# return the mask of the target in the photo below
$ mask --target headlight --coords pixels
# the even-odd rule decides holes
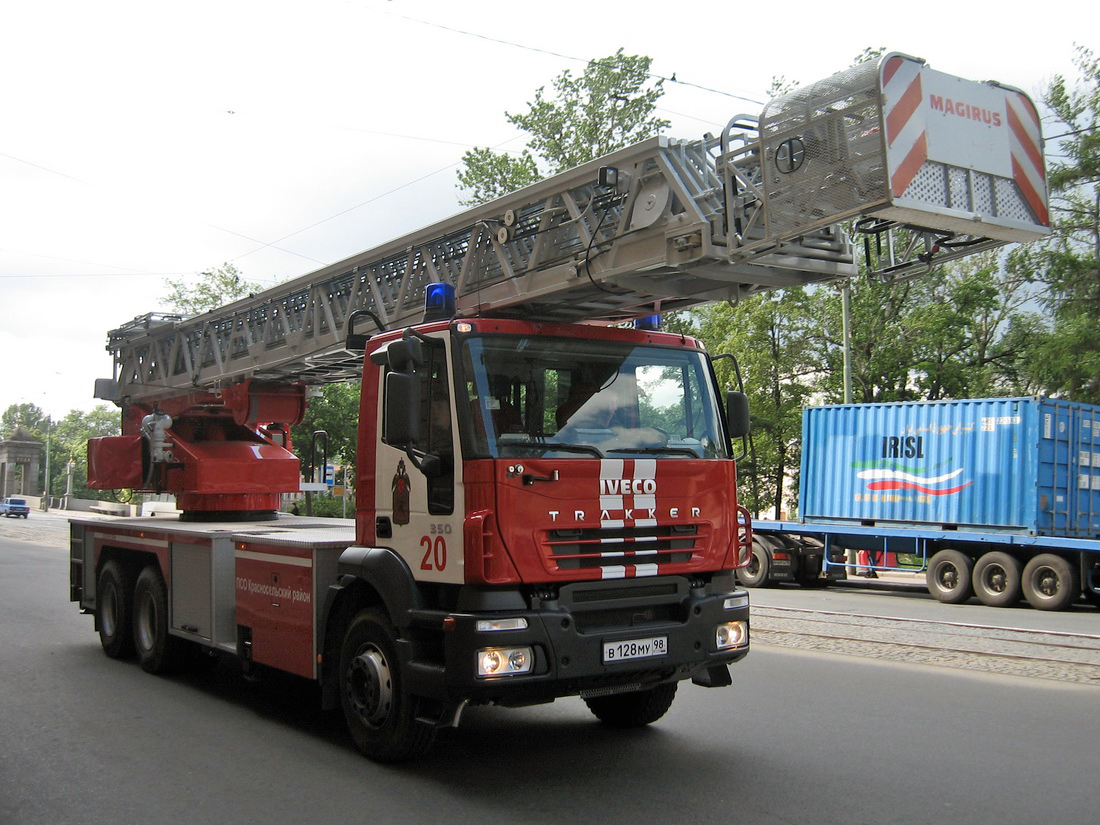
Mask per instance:
[[[519,647],[517,648],[490,648],[477,651],[476,655],[477,663],[477,675],[482,678],[516,675],[531,672],[534,658],[532,647]]]
[[[747,646],[749,641],[749,630],[747,622],[741,621],[735,621],[718,625],[716,629],[715,641],[718,650],[727,650]]]

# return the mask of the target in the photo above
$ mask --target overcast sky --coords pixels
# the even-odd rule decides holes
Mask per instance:
[[[759,114],[773,75],[808,84],[844,68],[868,45],[924,57],[934,69],[975,80],[996,79],[1037,96],[1056,72],[1074,77],[1073,45],[1099,46],[1100,11],[1094,0],[1057,2],[1057,17],[969,0],[863,4],[691,2],[403,0],[138,0],[36,0],[2,5],[0,24],[0,411],[15,403],[34,403],[56,418],[74,408],[92,409],[94,379],[112,376],[105,333],[139,314],[164,309],[165,278],[180,279],[231,261],[249,278],[268,286],[350,256],[459,211],[454,178],[463,151],[476,145],[518,151],[526,137],[507,123],[504,112],[523,112],[535,89],[567,69],[580,75],[586,61],[618,50],[653,57],[653,73],[683,82],[668,83],[659,107],[674,137],[693,138],[720,128],[736,113]]]

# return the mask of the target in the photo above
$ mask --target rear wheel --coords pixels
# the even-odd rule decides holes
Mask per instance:
[[[96,622],[103,651],[111,658],[125,658],[134,654],[132,615],[134,580],[132,571],[112,559],[104,565],[99,576],[96,593]]]
[[[167,590],[162,576],[157,566],[151,565],[144,568],[138,577],[134,590],[133,638],[139,661],[144,671],[155,674],[167,673],[178,667],[185,652],[184,642],[168,633],[168,611]]]
[[[975,594],[982,603],[988,606],[1000,607],[1011,606],[1019,600],[1021,589],[1021,565],[1012,555],[999,551],[992,551],[980,557],[973,569],[973,586]]]
[[[971,593],[973,563],[970,558],[957,550],[946,549],[938,552],[930,559],[926,575],[926,585],[929,592],[939,601],[949,604],[958,604],[967,600]]]
[[[658,720],[668,711],[674,699],[677,688],[676,681],[662,684],[647,690],[583,699],[591,712],[603,723],[616,728],[631,728],[642,727]]]
[[[1024,568],[1022,580],[1022,587],[1025,598],[1032,607],[1042,610],[1063,610],[1070,606],[1081,593],[1076,570],[1068,560],[1053,554],[1042,554],[1030,560]]]
[[[433,726],[416,720],[416,699],[405,692],[396,643],[396,631],[382,611],[367,608],[354,617],[345,635],[340,654],[341,703],[348,728],[357,746],[369,758],[382,762],[404,761],[424,754],[434,742],[436,731]]]

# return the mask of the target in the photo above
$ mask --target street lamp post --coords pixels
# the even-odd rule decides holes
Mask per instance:
[[[48,511],[50,504],[50,477],[51,473],[50,460],[50,438],[52,426],[52,419],[47,415],[46,446],[45,486],[45,510]]]

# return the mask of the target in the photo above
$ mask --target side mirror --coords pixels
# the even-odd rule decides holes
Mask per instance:
[[[411,337],[405,337],[390,343],[387,349],[387,355],[390,369],[397,372],[406,373],[412,372],[424,363],[422,344],[418,339]]]
[[[737,391],[730,391],[727,395],[727,418],[731,438],[735,439],[747,437],[751,429],[748,399],[745,393]]]
[[[419,432],[421,380],[416,374],[392,371],[386,374],[385,399],[385,441],[393,447],[405,448],[419,441]]]

